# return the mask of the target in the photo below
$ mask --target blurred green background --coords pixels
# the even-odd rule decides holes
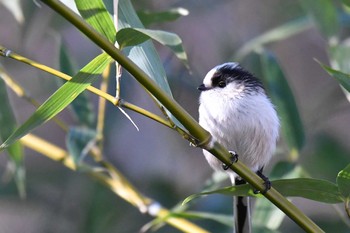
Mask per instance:
[[[174,32],[181,37],[190,63],[191,73],[175,57],[168,48],[155,44],[165,68],[174,97],[193,117],[198,118],[198,86],[207,72],[215,65],[233,60],[237,52],[245,43],[269,30],[296,19],[309,17],[300,1],[289,0],[241,1],[224,0],[186,1],[176,0],[162,1],[151,0],[147,1],[132,1],[136,10],[160,11],[182,6],[190,13],[173,22],[151,25],[151,28]],[[20,201],[14,182],[8,182],[6,175],[6,156],[0,156],[0,174],[2,178],[0,185],[0,233],[40,232],[116,232],[121,233],[138,232],[143,225],[152,220],[96,182],[83,174],[71,171],[39,154],[26,149],[27,198]],[[337,82],[327,74],[314,59],[329,65],[329,46],[331,38],[326,38],[315,24],[310,24],[306,29],[286,39],[267,44],[267,48],[274,53],[283,70],[294,96],[305,131],[305,142],[298,161],[311,177],[335,181],[337,173],[349,163],[350,113],[349,102]],[[202,155],[201,150],[192,147],[176,133],[152,121],[132,112],[128,112],[139,128],[139,133],[132,125],[115,107],[107,104],[105,155],[142,193],[157,200],[169,209],[191,194],[200,192],[212,172]],[[59,16],[43,4],[39,7],[32,1],[20,1],[24,21],[20,23],[4,5],[0,4],[0,44],[23,55],[59,70],[59,52],[62,42],[67,46],[71,56],[80,69],[99,53],[99,49]],[[42,102],[58,88],[55,79],[40,71],[12,60],[0,58],[1,63],[14,78],[26,88],[32,97]],[[334,206],[294,197],[293,202],[327,232],[348,232],[349,219],[342,221],[340,216],[344,216],[343,206]],[[124,72],[122,83],[122,98],[156,113],[161,113],[138,83]],[[232,197],[213,195],[196,201],[190,209],[225,214],[232,214]],[[34,133],[65,148],[65,134],[54,124],[50,122],[35,130]],[[10,93],[10,98],[15,110],[18,123],[26,120],[35,109],[25,101]],[[289,151],[282,136],[273,162],[266,169],[266,175],[277,162],[289,158]],[[230,228],[209,220],[194,220],[200,225],[212,232],[232,232]],[[299,227],[286,218],[278,231],[283,232],[303,232]],[[350,35],[346,18],[338,32],[342,41]],[[66,109],[59,117],[73,125],[77,122]],[[253,73],[260,74],[254,67],[254,62],[248,58],[241,63]],[[179,232],[166,225],[157,232]],[[92,103],[97,106],[97,97],[90,95]],[[113,93],[114,81],[111,77],[110,93]],[[333,1],[336,7],[341,8],[340,1]],[[110,7],[110,1],[104,1]]]

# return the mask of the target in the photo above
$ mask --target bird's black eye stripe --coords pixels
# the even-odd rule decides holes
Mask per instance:
[[[221,88],[225,87],[226,85],[226,81],[225,77],[221,74],[219,73],[217,73],[213,75],[212,79],[212,83],[213,87],[217,87],[217,86]]]
[[[226,65],[218,69],[212,80],[213,84],[213,86],[219,86],[220,81],[224,81],[225,82],[225,86],[229,83],[235,81],[236,83],[240,83],[247,87],[258,88],[263,88],[261,81],[249,72],[244,69],[240,66],[239,65],[234,67],[233,67],[229,65]],[[216,76],[220,77],[216,80],[214,80],[215,75]]]

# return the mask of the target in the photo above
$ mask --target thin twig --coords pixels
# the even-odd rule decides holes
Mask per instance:
[[[40,105],[40,103],[30,96],[21,85],[14,80],[1,66],[0,69],[0,75],[1,77],[9,88],[19,97],[24,99],[34,106],[35,107],[39,107]],[[63,131],[67,132],[68,131],[68,127],[66,123],[65,123],[56,116],[52,119]]]
[[[98,147],[99,147],[101,154],[103,150],[103,143],[104,137],[103,137],[106,110],[106,99],[104,98],[99,98],[98,109],[97,124],[96,128],[97,134]],[[108,87],[108,81],[110,73],[110,69],[111,65],[109,64],[102,74],[102,80],[100,86],[100,90],[106,93],[107,93]]]
[[[115,61],[116,71],[116,90],[115,97],[119,99],[120,97],[120,93],[121,89],[120,88],[121,84],[122,67],[117,63],[119,62]],[[119,1],[117,0],[113,0],[113,19],[116,32],[117,30],[118,32],[118,5]],[[116,48],[119,48],[119,45],[116,39],[115,44]]]

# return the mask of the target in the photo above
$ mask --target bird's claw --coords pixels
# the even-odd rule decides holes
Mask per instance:
[[[252,192],[254,192],[254,194],[260,194],[258,193],[265,194],[270,188],[271,190],[271,182],[268,177],[263,174],[262,171],[263,170],[258,170],[256,173],[264,182],[265,189],[262,191],[256,189]]]
[[[229,151],[230,155],[231,155],[230,158],[231,163],[229,165],[225,164],[222,164],[222,168],[225,170],[228,170],[231,166],[233,164],[237,162],[238,160],[238,154],[234,151]]]

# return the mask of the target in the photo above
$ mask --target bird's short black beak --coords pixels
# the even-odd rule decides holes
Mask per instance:
[[[204,91],[209,89],[203,84],[201,84],[197,89],[200,91]]]

